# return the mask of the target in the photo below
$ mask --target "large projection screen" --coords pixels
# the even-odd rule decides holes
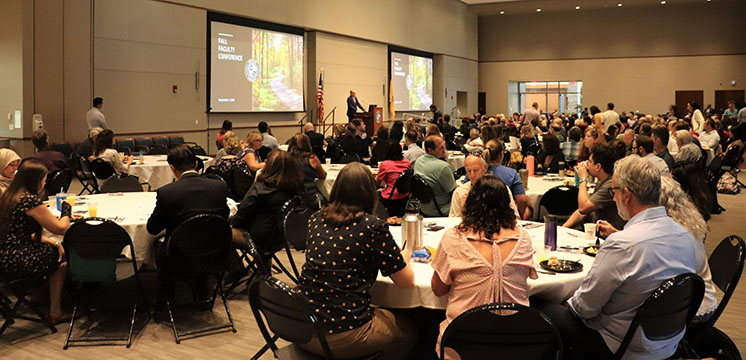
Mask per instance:
[[[271,24],[214,13],[208,13],[208,95],[209,99],[208,112],[222,113],[239,112],[301,112],[305,110],[304,99],[304,37],[302,31]]]
[[[416,55],[411,51],[394,49],[396,50],[390,50],[390,76],[392,80],[392,86],[394,106],[396,111],[429,110],[429,106],[433,103],[432,99],[433,95],[432,85],[433,63],[432,55],[427,56]]]

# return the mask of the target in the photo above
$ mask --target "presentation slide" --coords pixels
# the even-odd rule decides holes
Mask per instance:
[[[267,112],[278,111],[283,112],[304,111],[304,53],[303,36],[248,27],[213,21],[211,27],[210,78],[210,112]]]
[[[394,103],[394,109],[398,111],[421,110],[429,110],[429,107],[432,103],[432,69],[433,61],[431,58],[415,56],[391,51],[390,55],[392,87]]]

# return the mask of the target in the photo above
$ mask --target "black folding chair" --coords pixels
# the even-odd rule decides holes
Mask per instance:
[[[106,161],[100,158],[98,158],[91,161],[90,168],[97,179],[105,180],[113,176],[116,172],[112,165]]]
[[[710,256],[708,262],[712,277],[713,284],[724,293],[716,309],[710,318],[705,322],[696,328],[696,332],[692,332],[688,331],[686,337],[688,342],[696,348],[697,344],[701,342],[706,334],[712,329],[727,305],[740,279],[744,266],[744,262],[746,258],[746,245],[741,237],[736,235],[732,235],[723,239]]]
[[[332,352],[327,342],[324,330],[315,314],[308,309],[307,301],[302,294],[298,293],[288,285],[277,279],[267,276],[261,276],[250,284],[248,292],[250,305],[258,326],[266,343],[251,359],[259,359],[269,348],[278,359],[333,359]],[[304,350],[294,343],[307,343],[314,335],[318,338],[324,353],[323,357],[316,356]],[[294,344],[278,349],[276,342],[279,337]],[[377,359],[381,354],[373,354],[363,359]]]
[[[73,163],[75,174],[82,186],[82,188],[78,195],[82,195],[86,191],[90,194],[94,194],[99,192],[97,180],[94,174],[90,169],[88,160],[84,158],[80,155],[73,155]]]
[[[300,279],[300,274],[293,258],[290,248],[291,245],[295,250],[302,251],[306,250],[306,243],[308,227],[308,222],[314,211],[310,208],[302,206],[297,206],[288,210],[283,220],[283,233],[285,240],[284,246],[287,256],[295,277],[290,277],[294,282],[299,283]]]
[[[269,154],[272,150],[271,148],[265,146],[261,146],[256,152],[260,159],[265,160],[267,159]]]
[[[56,171],[48,177],[45,186],[45,190],[46,196],[50,196],[59,192],[65,193],[69,188],[73,178],[73,172],[70,168],[67,168]]]
[[[400,194],[405,194],[411,192],[411,182],[414,175],[414,171],[412,167],[402,172],[399,176],[395,182],[393,186],[396,191]],[[392,191],[389,196],[389,200],[391,200],[394,193],[394,191]]]
[[[164,155],[168,153],[168,149],[166,145],[156,143],[152,145],[147,153],[149,155]]]
[[[166,248],[164,261],[159,265],[159,276],[161,280],[161,290],[166,290],[165,301],[176,343],[180,344],[180,337],[205,333],[230,327],[235,334],[236,331],[223,289],[223,281],[232,234],[230,227],[226,220],[215,214],[200,214],[189,218],[175,229],[165,243]],[[168,297],[173,291],[174,282],[178,280],[186,281],[199,278],[205,278],[214,276],[217,282],[211,298],[204,300],[198,300],[189,304],[183,304],[179,306],[196,305],[208,305],[211,310],[219,292],[230,323],[203,327],[182,332],[178,331],[174,320],[171,302]]]
[[[113,176],[108,179],[101,185],[100,190],[101,193],[128,192],[143,192],[142,184],[140,183],[138,178],[132,175],[122,174],[122,176]]]
[[[245,169],[238,167],[233,167],[229,175],[228,188],[229,186],[229,197],[238,202],[242,200],[246,193],[251,187],[254,181],[254,176],[249,172]]]
[[[691,273],[684,273],[663,282],[659,287],[652,292],[638,310],[613,358],[617,360],[622,358],[637,331],[638,327],[642,327],[645,337],[650,340],[657,341],[671,339],[683,331],[697,312],[704,295],[704,282],[698,275]]]
[[[10,325],[14,324],[16,319],[21,319],[40,323],[49,328],[52,333],[56,333],[57,329],[50,321],[45,312],[37,308],[27,297],[32,288],[38,288],[43,281],[43,277],[36,275],[32,275],[11,279],[7,278],[4,274],[0,273],[0,305],[0,312],[5,319],[0,329],[0,337]],[[19,313],[22,306],[28,309],[35,317]],[[12,302],[11,297],[15,299],[15,303]]]
[[[77,284],[73,312],[66,340],[63,349],[67,349],[72,343],[83,342],[101,342],[126,341],[127,349],[131,346],[135,320],[137,315],[137,306],[140,298],[145,299],[141,280],[139,276],[134,249],[130,236],[122,227],[112,221],[101,218],[89,218],[72,225],[65,234],[64,244],[68,258],[69,274],[72,281]],[[132,313],[129,330],[127,336],[93,336],[72,337],[80,300],[86,301],[92,297],[84,293],[84,285],[92,283],[113,283],[118,281],[119,285],[123,285],[126,279],[117,280],[116,275],[117,259],[127,245],[130,250],[130,255],[136,287],[135,292],[123,287],[119,290],[124,293],[119,296],[131,295],[133,299]],[[88,306],[89,317],[93,310]]]
[[[740,172],[739,165],[742,159],[746,146],[732,146],[727,149],[722,161],[722,166],[728,168],[724,171],[730,172],[736,180],[738,185],[742,187],[746,187],[738,178],[738,173]]]
[[[494,303],[475,307],[461,314],[450,323],[443,334],[439,351],[439,358],[444,360],[444,348],[450,348],[457,352],[462,360],[495,358],[514,359],[563,359],[563,345],[559,331],[552,323],[548,317],[538,310],[515,303]]]
[[[360,156],[356,153],[346,153],[340,157],[338,162],[341,164],[346,164],[354,162],[361,162]]]
[[[466,171],[464,166],[461,166],[461,167],[455,170],[453,174],[454,178],[456,179],[460,179],[461,177],[466,175]]]
[[[579,189],[574,186],[559,185],[548,190],[541,198],[539,206],[539,215],[554,215],[561,219],[566,220],[578,209],[578,195]]]
[[[420,176],[415,174],[411,180],[411,192],[414,198],[418,199],[423,204],[432,202],[436,209],[440,217],[446,216],[442,212],[439,205],[435,199],[433,191],[429,184]]]

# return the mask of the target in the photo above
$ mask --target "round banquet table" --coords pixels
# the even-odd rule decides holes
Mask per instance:
[[[550,257],[555,256],[560,259],[578,261],[584,266],[581,271],[573,273],[549,273],[535,263],[538,273],[538,279],[528,279],[528,296],[536,296],[557,303],[561,303],[570,297],[579,286],[589,271],[595,258],[582,253],[582,247],[592,244],[595,240],[587,239],[584,233],[576,230],[568,229],[557,226],[558,235],[557,246],[560,251],[550,252]],[[433,309],[446,309],[448,295],[440,297],[435,296],[431,289],[431,279],[434,271],[429,263],[422,263],[410,262],[416,278],[414,288],[407,289],[396,286],[389,277],[379,276],[370,291],[373,303],[380,306],[394,308],[408,308],[423,307]],[[424,230],[424,244],[436,248],[446,230],[459,224],[461,218],[426,218],[425,223],[433,222],[445,228],[435,232]],[[543,247],[544,235],[544,227],[542,223],[519,221],[519,226],[523,227],[530,235],[534,248]],[[397,242],[401,246],[401,227],[395,226],[389,226],[390,231]],[[577,247],[581,250],[563,250],[562,246]]]
[[[538,220],[539,212],[539,204],[544,194],[550,189],[564,184],[564,179],[569,179],[574,186],[574,177],[568,177],[555,180],[547,180],[542,176],[530,176],[528,179],[528,186],[524,185],[529,201],[529,205],[533,210],[534,220]]]
[[[321,164],[327,174],[326,179],[316,179],[315,181],[320,194],[326,199],[328,200],[333,186],[340,171],[344,168],[346,164]],[[366,165],[373,174],[374,176],[377,175],[378,170],[367,165]]]
[[[155,257],[153,246],[154,241],[163,236],[166,232],[156,235],[149,234],[146,227],[148,220],[155,206],[157,192],[131,192],[129,193],[114,193],[78,196],[73,207],[73,216],[89,217],[88,203],[94,201],[98,203],[97,217],[112,220],[124,228],[131,238],[133,243],[136,260],[155,265]],[[237,211],[237,203],[230,198],[226,199],[231,216]],[[53,205],[49,208],[55,215],[59,215]],[[129,250],[125,249],[124,254],[129,256]],[[52,236],[61,241],[62,236]]]
[[[171,170],[167,162],[167,155],[143,155],[143,164],[140,164],[136,156],[129,169],[129,174],[137,176],[141,182],[147,182],[153,191],[165,185],[172,183],[175,179]],[[205,156],[197,156],[203,160],[205,168],[212,165],[215,160],[213,158]]]
[[[448,151],[447,158],[446,160],[451,167],[453,171],[455,171],[464,166],[465,156],[461,151]]]

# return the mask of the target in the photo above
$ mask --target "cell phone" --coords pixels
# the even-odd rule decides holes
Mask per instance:
[[[429,226],[428,231],[430,231],[435,232],[440,230],[444,228],[444,226],[434,225],[430,227]]]

